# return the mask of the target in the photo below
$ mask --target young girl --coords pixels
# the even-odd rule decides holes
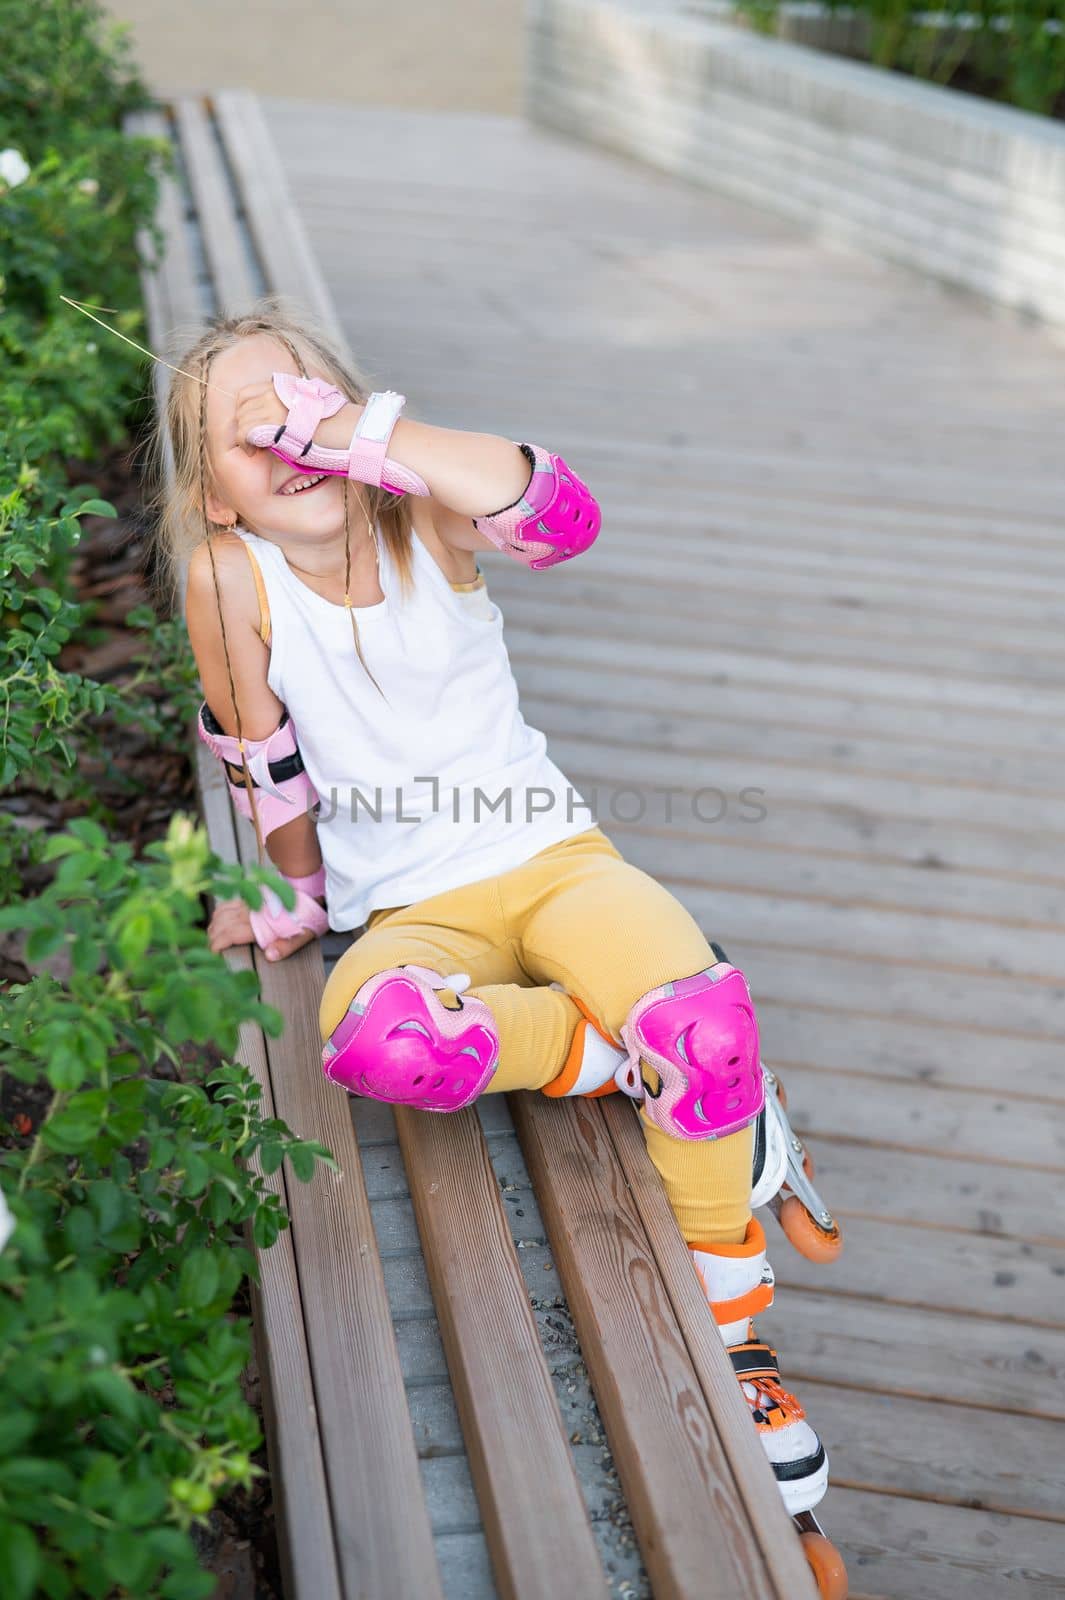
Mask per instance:
[[[504,438],[398,419],[402,396],[371,394],[310,324],[293,321],[271,299],[246,316],[215,320],[179,363],[165,416],[177,482],[161,523],[171,558],[188,557],[186,620],[206,696],[199,732],[227,767],[232,796],[297,894],[292,915],[273,896],[254,914],[239,900],[219,906],[208,929],[212,949],[254,940],[277,960],[326,930],[365,930],[337,963],[320,1002],[325,1074],[357,1095],[444,1113],[470,1105],[480,1094],[527,1089],[558,1097],[624,1092],[639,1104],[639,1122],[791,1514],[808,1513],[827,1489],[826,1454],[749,1320],[774,1299],[762,1228],[751,1215],[753,1147],[759,1130],[762,1204],[784,1181],[764,1165],[767,1118],[754,1012],[743,973],[717,956],[686,909],[653,878],[624,859],[546,753],[544,735],[524,722],[495,606],[477,566],[476,551],[499,548],[532,570],[573,558],[595,540],[600,518],[594,498],[558,455]]]

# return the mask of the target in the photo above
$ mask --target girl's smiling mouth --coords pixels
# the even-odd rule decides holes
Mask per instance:
[[[313,473],[291,477],[276,493],[282,495],[289,495],[310,493],[322,483],[328,480],[329,474],[322,474]]]

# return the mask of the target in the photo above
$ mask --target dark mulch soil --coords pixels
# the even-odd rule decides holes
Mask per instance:
[[[143,634],[125,626],[125,616],[146,601],[159,606],[136,466],[138,451],[128,444],[91,463],[69,463],[71,483],[90,482],[119,512],[117,520],[86,517],[73,575],[78,599],[94,603],[90,625],[63,650],[57,665],[100,682],[120,684],[132,677]],[[79,769],[91,771],[96,790],[112,815],[111,832],[133,844],[136,853],[164,834],[174,811],[197,812],[197,800],[187,746],[163,749],[131,728],[110,729],[100,721],[110,759],[79,763]],[[219,1576],[214,1600],[281,1600],[282,1591],[271,1488],[264,1448],[253,1457],[264,1473],[248,1492],[237,1491],[211,1513],[208,1526],[195,1534],[203,1563]],[[30,1143],[49,1097],[48,1090],[6,1078],[0,1081],[0,1117],[12,1126],[19,1141]],[[24,788],[4,796],[3,804],[35,826],[57,831],[82,810],[77,802]],[[29,980],[18,934],[0,935],[0,987]],[[241,1382],[247,1400],[263,1419],[259,1375],[254,1356]],[[239,1316],[251,1315],[247,1285],[233,1308]],[[24,890],[29,895],[44,884],[29,872]]]

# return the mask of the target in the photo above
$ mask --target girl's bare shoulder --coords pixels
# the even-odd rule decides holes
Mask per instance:
[[[257,633],[259,626],[259,601],[255,578],[249,554],[241,539],[234,533],[213,536],[210,549],[206,540],[195,548],[188,561],[186,595],[186,621],[201,621],[207,616],[217,617],[216,585],[223,602],[227,625],[230,617],[247,622]]]
[[[235,686],[244,730],[250,738],[265,738],[278,724],[282,703],[267,684],[271,652],[259,635],[259,600],[248,552],[236,535],[220,535],[213,540],[214,563],[206,543],[195,550],[188,563],[185,615],[188,634],[208,705],[226,733],[236,733],[238,725],[231,689]],[[225,625],[224,637],[219,621],[220,608]]]

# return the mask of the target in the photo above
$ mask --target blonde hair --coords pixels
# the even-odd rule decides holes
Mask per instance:
[[[154,488],[147,506],[152,519],[155,565],[165,597],[172,608],[176,606],[182,568],[198,545],[207,542],[213,562],[212,536],[227,526],[211,521],[206,508],[206,489],[215,487],[205,429],[207,383],[215,357],[244,338],[266,333],[285,346],[304,377],[308,359],[353,402],[364,403],[372,387],[356,368],[334,353],[322,322],[305,311],[294,312],[282,295],[262,296],[243,315],[217,315],[196,331],[173,329],[167,344],[184,353],[173,358],[173,365],[186,370],[172,375],[165,408],[158,408],[148,447]],[[405,594],[413,584],[412,525],[407,498],[382,489],[348,482],[344,496],[347,569],[345,575],[345,594],[350,574],[349,506],[353,496],[364,512],[371,532],[376,522]],[[354,641],[359,660],[381,693],[363,658],[356,621],[349,604]]]

